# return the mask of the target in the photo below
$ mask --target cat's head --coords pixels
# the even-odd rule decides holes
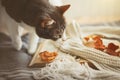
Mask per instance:
[[[30,25],[35,26],[37,35],[40,37],[48,39],[57,40],[59,38],[61,38],[64,31],[66,25],[65,22],[64,16],[63,16],[65,12],[70,6],[70,5],[57,6],[53,6],[46,1],[48,0],[31,0],[34,2],[29,3],[29,5],[26,9],[25,15],[26,14],[24,18],[24,22]]]
[[[54,8],[57,10],[53,11],[53,13],[47,14],[43,17],[42,18],[40,21],[39,26],[36,27],[36,32],[39,37],[42,37],[48,39],[56,40],[62,37],[64,30],[66,26],[65,20],[63,15],[66,10],[71,6],[69,5],[66,5],[58,7]]]
[[[70,5],[66,5],[57,7],[58,6],[52,6],[49,2],[48,0],[13,0],[13,2],[10,1],[12,0],[2,0],[2,3],[4,7],[5,7],[8,14],[15,20],[20,23],[21,22],[23,22],[30,26],[35,27],[37,35],[40,37],[42,37],[48,39],[56,40],[61,37],[65,28],[65,21],[63,15],[66,10],[70,7]]]

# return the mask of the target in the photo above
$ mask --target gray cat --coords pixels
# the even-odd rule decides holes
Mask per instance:
[[[65,27],[65,20],[63,16],[64,12],[71,6],[69,5],[59,6],[52,6],[49,2],[48,0],[0,0],[0,26],[4,26],[8,28],[9,34],[11,38],[13,45],[16,48],[14,49],[20,50],[22,47],[22,43],[20,34],[20,30],[19,27],[21,26],[25,28],[29,31],[30,35],[29,42],[30,42],[28,48],[28,52],[32,54],[33,53],[36,51],[37,45],[39,38],[39,37],[49,39],[55,40],[60,39],[64,31]]]

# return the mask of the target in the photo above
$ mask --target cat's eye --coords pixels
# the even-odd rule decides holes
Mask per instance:
[[[54,24],[52,23],[56,23],[53,19],[49,21],[45,24],[48,26]]]
[[[48,19],[44,19],[41,23],[42,28],[53,28],[53,24],[57,23],[55,22],[56,21],[50,18],[46,18]]]
[[[49,29],[53,28],[52,24],[50,27],[50,25],[46,27]]]

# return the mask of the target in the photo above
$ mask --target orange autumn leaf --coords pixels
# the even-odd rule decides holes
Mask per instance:
[[[40,56],[42,61],[47,62],[51,62],[52,61],[56,58],[57,54],[56,52],[51,52],[46,51],[39,53],[39,57]]]
[[[93,40],[101,40],[101,37],[100,36],[97,36],[93,37]]]
[[[88,45],[85,46],[96,48],[94,49],[97,49],[103,51],[108,54],[111,55],[116,56],[120,56],[120,52],[116,52],[116,50],[120,47],[118,46],[113,43],[109,43],[108,46],[106,46],[104,45],[102,40],[101,37],[102,36],[95,36],[91,35],[93,36],[88,36],[84,38],[87,42],[87,44],[91,43],[91,42],[88,42],[90,38],[93,40],[92,42],[92,46]]]
[[[94,48],[102,51],[104,51],[105,47],[106,46],[98,46],[100,47],[97,46]]]
[[[44,54],[45,57],[49,57],[56,56],[56,53],[54,52],[50,53],[50,52],[45,51]]]
[[[97,36],[94,35],[85,37],[84,38],[87,42],[85,44],[86,46],[96,48],[94,49],[102,50],[102,52],[105,48],[105,45],[104,47],[103,43],[101,39],[101,36]],[[91,37],[91,41],[89,41],[90,39]]]
[[[93,38],[94,42],[94,48],[99,50],[103,50],[102,51],[106,48],[104,44],[103,43],[103,42],[99,36],[97,36]]]
[[[84,37],[84,38],[87,42],[89,39],[89,37]]]

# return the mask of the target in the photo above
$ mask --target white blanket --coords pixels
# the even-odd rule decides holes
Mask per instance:
[[[101,51],[91,48],[89,48],[83,45],[82,40],[83,37],[89,34],[98,34],[106,36],[108,38],[112,39],[120,40],[120,27],[106,27],[102,26],[96,27],[80,27],[78,23],[74,22],[72,24],[68,26],[64,34],[63,38],[54,43],[57,49],[59,50],[59,54],[57,58],[51,63],[47,65],[45,66],[47,67],[42,68],[38,71],[34,71],[33,74],[34,74],[34,78],[40,80],[44,79],[53,80],[120,80],[120,57],[117,57],[109,55]],[[90,67],[86,61],[85,64],[81,64],[77,61],[76,61],[75,56],[81,57],[93,63],[99,70],[96,70]],[[74,56],[72,56],[69,54],[76,55]],[[120,42],[118,41],[117,41],[118,43]],[[119,45],[120,47],[120,44],[118,44]]]

